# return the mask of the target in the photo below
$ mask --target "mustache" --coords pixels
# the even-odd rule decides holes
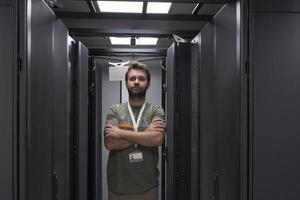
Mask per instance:
[[[134,86],[129,89],[143,89],[143,87],[138,86]]]

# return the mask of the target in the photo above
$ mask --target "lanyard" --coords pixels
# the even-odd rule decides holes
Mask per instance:
[[[133,112],[129,103],[128,101],[128,104],[127,104],[131,119],[134,127],[134,131],[137,132],[138,130],[139,125],[141,118],[143,112],[145,108],[146,103],[145,101],[140,111],[139,112],[138,117],[136,122]],[[134,144],[134,147],[136,148],[139,146],[136,144]]]
[[[134,127],[134,131],[136,131],[137,133],[139,125],[142,115],[143,112],[145,108],[146,103],[144,101],[144,103],[140,111],[139,112],[138,117],[136,122],[133,112],[129,103],[128,101],[128,104],[127,104],[131,119],[132,122]]]

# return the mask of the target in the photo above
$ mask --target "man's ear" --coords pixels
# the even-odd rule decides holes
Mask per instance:
[[[150,82],[148,82],[147,88],[148,90],[150,86]]]

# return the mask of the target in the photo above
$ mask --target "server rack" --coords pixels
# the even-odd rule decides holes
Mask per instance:
[[[198,160],[193,160],[195,152],[197,154],[197,148],[192,141],[194,140],[198,141],[192,133],[191,122],[192,118],[191,85],[192,85],[191,78],[192,75],[191,60],[192,43],[188,43],[176,42],[168,49],[167,56],[167,121],[168,128],[167,131],[167,200],[191,199],[191,191],[196,187],[199,187],[191,183],[192,176],[197,176],[192,172],[196,172],[193,168],[198,166]]]

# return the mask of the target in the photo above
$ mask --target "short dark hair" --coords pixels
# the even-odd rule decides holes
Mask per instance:
[[[126,83],[128,79],[128,74],[130,70],[134,69],[135,70],[141,70],[145,72],[146,73],[147,81],[150,82],[151,76],[148,68],[146,64],[139,62],[132,62],[128,68],[127,73],[126,71],[125,77]]]

